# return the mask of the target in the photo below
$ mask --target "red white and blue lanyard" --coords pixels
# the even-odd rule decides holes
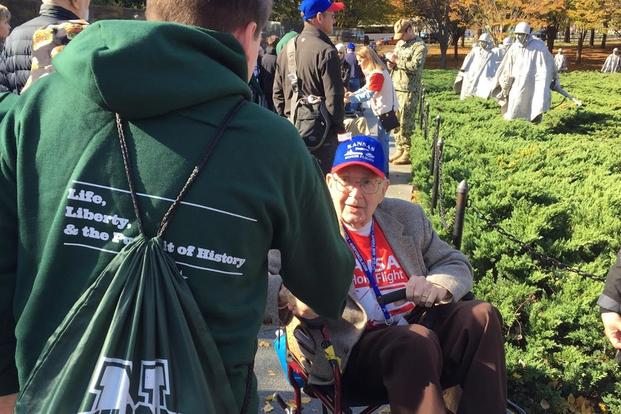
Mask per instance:
[[[377,284],[374,273],[377,261],[376,250],[376,241],[374,231],[374,223],[372,220],[370,234],[371,252],[371,269],[369,269],[367,263],[363,258],[361,253],[349,234],[348,230],[344,227],[345,238],[347,243],[363,270],[369,281],[369,283],[377,299],[383,295],[382,294]],[[391,325],[394,323],[394,319],[387,309],[385,305],[378,300],[378,303],[382,312],[387,325]]]

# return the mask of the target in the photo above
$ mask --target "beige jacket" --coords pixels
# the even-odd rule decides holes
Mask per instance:
[[[430,281],[447,289],[452,294],[454,302],[459,300],[472,288],[472,274],[468,260],[463,254],[440,239],[420,206],[402,200],[386,198],[375,212],[374,217],[384,234],[398,260],[408,275],[425,275]],[[341,369],[344,370],[351,350],[364,331],[367,321],[367,315],[356,299],[352,280],[345,309],[340,320],[328,320],[327,324],[336,353],[341,359]],[[311,331],[315,344],[315,353],[303,352],[308,360],[307,368],[311,373],[311,382],[318,384],[331,383],[332,377],[330,369],[320,347],[321,339],[320,332]],[[270,275],[266,317],[274,321],[278,321],[277,310],[278,292],[283,282],[279,275]],[[272,259],[271,270],[275,274],[276,270]]]

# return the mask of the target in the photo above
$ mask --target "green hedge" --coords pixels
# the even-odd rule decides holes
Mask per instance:
[[[621,244],[621,74],[607,75],[596,72],[563,73],[561,80],[565,89],[586,103],[580,110],[554,93],[552,108],[538,125],[523,121],[503,121],[497,103],[473,98],[462,102],[451,90],[456,71],[428,70],[423,77],[430,109],[430,124],[438,113],[443,119],[440,136],[445,140],[442,201],[449,229],[453,222],[455,189],[461,180],[467,179],[470,190],[470,207],[467,213],[462,249],[469,257],[475,270],[475,295],[497,305],[504,318],[510,397],[533,413],[606,412],[621,413],[621,369],[614,363],[612,347],[605,340],[596,302],[603,285],[602,281]],[[429,170],[430,144],[418,130],[413,138],[412,155],[413,182],[423,205],[429,207],[432,179]],[[537,251],[559,259],[563,263],[596,276],[588,277],[557,269],[544,261],[534,259],[527,249],[487,226],[480,213]],[[450,230],[444,228],[437,212],[433,222],[445,238],[450,238]]]

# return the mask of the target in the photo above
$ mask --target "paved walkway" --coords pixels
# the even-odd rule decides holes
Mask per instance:
[[[259,412],[271,413],[279,413],[283,412],[276,402],[270,400],[270,396],[277,392],[282,396],[285,401],[289,401],[293,399],[292,389],[286,380],[283,371],[278,362],[273,346],[277,326],[270,326],[264,325],[258,335],[259,343],[255,364],[255,371],[258,381],[259,401]],[[411,165],[400,166],[390,165],[390,176],[391,184],[387,193],[387,197],[399,198],[410,201],[412,188],[410,184],[411,176]],[[304,413],[321,413],[321,406],[318,401],[304,398]],[[389,409],[385,406],[379,413],[390,413]],[[392,155],[394,149],[394,145],[392,141],[390,145]]]
[[[398,198],[410,201],[412,192],[411,177],[411,165],[394,165],[390,164],[390,180],[391,184],[385,196],[393,198]],[[391,156],[395,150],[394,142],[390,141],[390,150]]]

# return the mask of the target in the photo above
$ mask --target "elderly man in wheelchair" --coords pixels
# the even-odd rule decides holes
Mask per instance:
[[[461,385],[462,394],[457,413],[506,413],[507,395],[505,364],[500,316],[496,309],[488,303],[476,300],[460,300],[472,288],[472,274],[467,258],[439,238],[420,206],[399,200],[384,198],[389,184],[384,169],[384,156],[380,143],[372,137],[358,136],[339,145],[331,172],[326,179],[342,229],[342,235],[357,261],[345,309],[340,320],[326,320],[324,324],[328,331],[342,370],[342,387],[344,395],[361,396],[362,400],[387,401],[393,414],[408,413],[446,413],[442,392],[445,388]],[[303,322],[295,334],[311,384],[330,384],[333,380],[332,371],[320,346],[323,341],[320,330],[309,328]],[[311,321],[318,316],[283,286],[278,276],[270,275],[270,299],[278,304],[280,320],[286,324],[294,321]],[[383,295],[404,288],[406,300],[384,305]],[[426,327],[423,322],[425,311],[434,308],[432,326]]]

